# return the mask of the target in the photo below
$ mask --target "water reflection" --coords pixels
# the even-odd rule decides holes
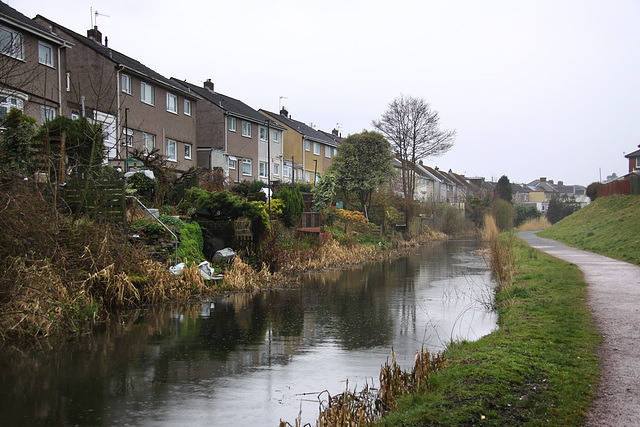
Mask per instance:
[[[0,394],[0,410],[7,425],[276,425],[281,417],[292,422],[302,406],[304,420],[311,422],[315,417],[317,402],[313,394],[328,389],[332,394],[344,390],[346,378],[351,386],[376,383],[380,368],[394,347],[399,362],[407,367],[412,363],[416,349],[426,346],[438,350],[451,339],[474,339],[489,332],[495,326],[495,315],[487,310],[493,286],[482,257],[474,252],[474,242],[449,242],[425,248],[420,254],[406,258],[308,276],[300,289],[229,295],[203,304],[156,307],[131,313],[129,319],[88,340],[51,351],[29,354],[6,348],[0,355],[2,387]]]

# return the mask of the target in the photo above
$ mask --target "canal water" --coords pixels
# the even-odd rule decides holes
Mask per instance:
[[[424,247],[419,253],[409,257],[309,275],[299,289],[266,291],[255,294],[232,294],[201,304],[157,307],[133,312],[123,321],[80,342],[30,354],[13,349],[0,349],[0,425],[183,426],[277,426],[280,418],[294,425],[297,416],[315,426],[319,394],[326,390],[333,395],[348,389],[377,386],[381,366],[389,359],[393,348],[398,363],[405,369],[411,368],[417,349],[441,350],[452,340],[475,340],[496,328],[496,315],[491,310],[494,283],[475,241],[449,241]]]

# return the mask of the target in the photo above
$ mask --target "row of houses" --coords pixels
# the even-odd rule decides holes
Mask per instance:
[[[0,120],[12,108],[16,107],[42,124],[60,115],[74,119],[83,117],[102,126],[106,150],[105,162],[124,171],[140,166],[129,157],[134,149],[147,151],[158,150],[176,170],[185,171],[195,166],[209,170],[220,168],[234,181],[298,181],[313,182],[331,164],[341,140],[338,130],[322,132],[292,118],[284,108],[278,112],[254,109],[238,99],[216,92],[210,79],[200,86],[175,78],[167,78],[136,60],[111,48],[96,26],[82,35],[38,14],[33,20],[4,3],[0,4]]]

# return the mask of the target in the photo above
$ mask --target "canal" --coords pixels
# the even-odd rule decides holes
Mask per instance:
[[[0,350],[1,379],[0,406],[2,425],[91,425],[174,426],[193,425],[277,426],[280,418],[293,424],[301,410],[302,421],[315,425],[319,394],[327,389],[332,395],[349,388],[376,387],[380,370],[394,348],[397,362],[405,369],[412,366],[416,349],[442,350],[450,340],[474,340],[494,330],[498,316],[491,310],[494,283],[476,242],[457,240],[425,246],[417,255],[305,276],[300,289],[273,290],[252,294],[231,294],[200,304],[159,306],[130,313],[126,319],[91,337],[48,350],[28,353],[9,348]]]

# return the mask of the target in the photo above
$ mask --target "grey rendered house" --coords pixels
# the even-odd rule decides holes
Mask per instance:
[[[62,114],[72,118],[84,117],[101,125],[105,136],[106,154],[106,163],[125,170],[138,166],[128,155],[134,148],[149,152],[156,149],[166,157],[168,166],[181,171],[185,171],[196,165],[196,124],[197,102],[200,98],[176,83],[142,64],[138,61],[110,48],[96,27],[88,31],[86,37],[39,15],[34,19],[68,42],[73,44],[73,48],[67,50],[63,66],[65,72],[62,81],[65,102],[62,106]]]
[[[240,100],[215,92],[213,82],[209,79],[200,87],[187,82],[180,82],[187,90],[201,97],[197,118],[197,138],[198,167],[208,170],[222,168],[226,176],[235,182],[260,180],[266,183],[282,180],[282,133],[284,128],[261,114]]]
[[[64,75],[61,65],[64,61],[64,56],[72,45],[52,32],[48,28],[29,18],[4,3],[0,3],[0,121],[4,118],[11,108],[15,108],[32,117],[40,124],[61,114],[65,96],[61,88]]]

